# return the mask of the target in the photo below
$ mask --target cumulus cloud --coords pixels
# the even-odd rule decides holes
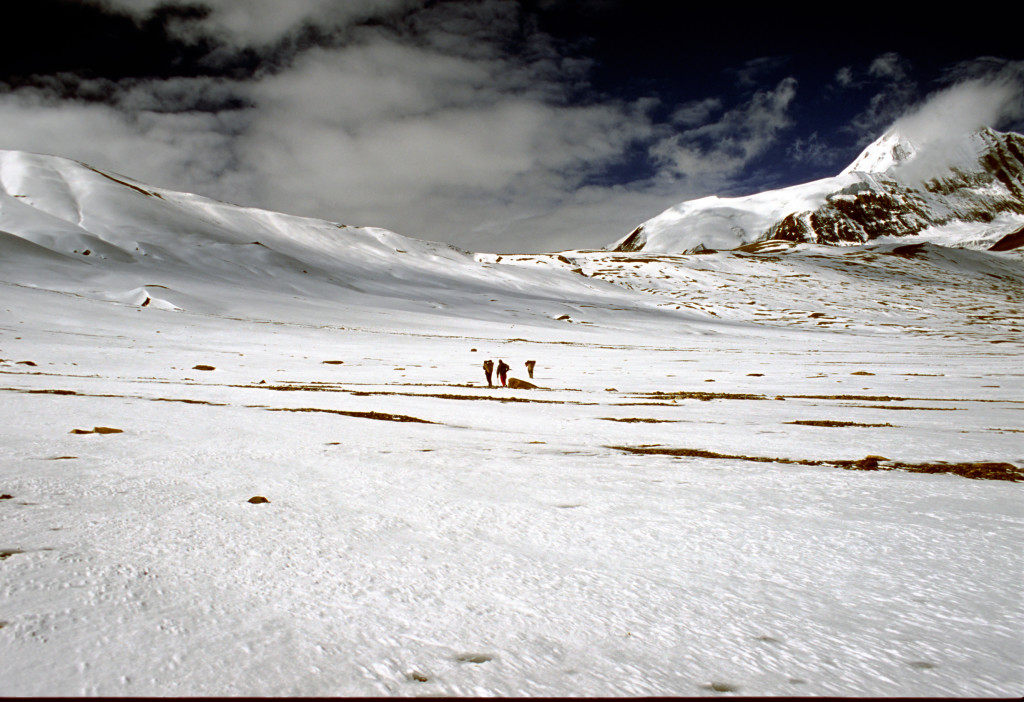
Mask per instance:
[[[405,234],[487,248],[480,233],[504,231],[495,218],[517,219],[506,204],[518,198],[530,213],[538,207],[555,207],[591,172],[612,159],[649,128],[644,103],[571,103],[567,98],[586,71],[586,62],[561,57],[539,32],[525,32],[518,4],[501,0],[441,5],[407,2],[268,2],[260,12],[251,12],[252,3],[214,0],[205,12],[191,13],[169,31],[194,41],[205,36],[219,52],[231,44],[256,52],[262,67],[242,80],[212,74],[164,79],[93,79],[74,74],[43,76],[0,95],[0,142],[3,146],[66,155],[162,186],[191,190],[235,202],[352,223],[390,227]],[[319,38],[281,62],[276,42],[290,42],[297,29],[312,27]],[[142,22],[159,3],[104,0],[106,8],[119,7]],[[407,9],[401,21],[360,27],[360,20]]]

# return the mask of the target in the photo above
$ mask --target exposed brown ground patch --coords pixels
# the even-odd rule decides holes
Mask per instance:
[[[394,395],[398,396],[455,400],[534,403],[547,404],[595,405],[599,403],[565,400],[548,400],[498,395],[465,395],[445,393],[407,393],[391,391],[347,391],[354,396]]]
[[[793,420],[795,421],[785,422],[787,424],[822,427],[894,427],[894,425],[888,423],[878,424],[828,420]]]
[[[1013,482],[1024,481],[1024,469],[1008,462],[972,462],[950,463],[943,462],[909,463],[888,460],[878,456],[870,456],[857,460],[820,460],[779,458],[726,454],[700,449],[676,448],[657,446],[608,446],[608,448],[636,455],[662,455],[680,458],[687,457],[736,460],[817,466],[832,466],[852,470],[902,470],[910,472],[931,473],[950,473],[973,479],[1005,480]]]
[[[650,393],[641,393],[633,396],[640,398],[656,400],[668,400],[691,399],[706,401],[718,399],[737,400],[765,400],[772,399],[765,395],[744,393],[684,391],[668,392],[657,391]]]
[[[266,408],[270,411],[305,412],[324,413],[386,421],[401,422],[407,422],[431,424],[436,424],[438,423],[406,415],[385,413],[373,411],[350,411],[330,409],[314,408]]]
[[[890,410],[902,410],[925,411],[957,411],[962,408],[950,407],[926,407],[916,406],[894,405],[848,405],[854,407]]]
[[[604,417],[598,418],[607,421],[611,421],[627,423],[676,423],[677,420],[634,417],[626,418]]]
[[[152,398],[153,401],[164,402],[174,402],[199,405],[218,406],[227,406],[227,403],[223,403],[200,400],[175,398]]]

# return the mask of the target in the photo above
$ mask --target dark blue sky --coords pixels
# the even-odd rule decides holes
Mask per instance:
[[[706,96],[720,96],[725,104],[741,102],[745,95],[793,76],[799,88],[789,111],[794,122],[780,142],[749,163],[746,177],[735,184],[736,191],[752,191],[768,185],[793,184],[833,174],[845,167],[893,119],[934,92],[955,83],[964,73],[986,73],[977,60],[988,56],[1009,63],[1023,59],[1024,53],[1010,3],[1003,11],[970,13],[928,10],[921,5],[836,3],[832,6],[796,7],[787,3],[712,3],[702,8],[684,2],[582,2],[536,3],[541,28],[564,40],[569,50],[594,59],[591,77],[595,89],[611,95],[655,95],[661,100],[660,117],[665,119],[673,106]],[[645,172],[642,157],[611,170],[612,177],[634,177]],[[998,126],[1018,132],[1024,125],[1019,114]],[[849,81],[841,86],[836,77],[848,70]],[[891,70],[881,68],[888,56]]]
[[[146,0],[34,1],[7,7],[9,35],[0,46],[0,148],[38,151],[76,158],[150,183],[243,204],[355,224],[383,226],[407,235],[489,251],[542,250],[605,245],[673,203],[706,195],[740,195],[836,174],[897,119],[917,111],[930,129],[960,129],[982,122],[999,129],[1022,131],[1022,49],[1010,5],[972,13],[847,3],[810,10],[720,2],[696,10],[691,3],[552,0],[206,0],[191,2]]]

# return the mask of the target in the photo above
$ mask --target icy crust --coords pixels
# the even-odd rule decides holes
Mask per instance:
[[[865,243],[882,236],[915,235],[942,228],[971,227],[975,235],[958,245],[986,248],[1013,231],[1006,228],[1007,216],[1024,215],[1024,137],[983,129],[955,145],[941,144],[941,161],[935,155],[940,146],[919,147],[897,133],[888,133],[863,152],[849,167],[836,177],[739,198],[710,197],[684,202],[641,224],[639,234],[621,239],[610,246],[613,250],[641,250],[650,252],[679,253],[707,249],[729,249],[763,239],[784,239],[840,245]]]

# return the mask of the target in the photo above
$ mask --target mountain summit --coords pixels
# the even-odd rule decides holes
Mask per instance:
[[[1008,248],[1005,240],[1019,240],[1024,221],[1024,137],[1015,133],[1000,133],[985,127],[954,143],[916,143],[897,131],[889,131],[865,149],[846,169],[836,176],[776,190],[735,198],[709,197],[683,202],[648,220],[609,247],[620,252],[685,253],[712,249],[730,249],[754,242],[774,239],[836,245],[855,245],[885,237],[919,236],[942,244],[970,248]]]

